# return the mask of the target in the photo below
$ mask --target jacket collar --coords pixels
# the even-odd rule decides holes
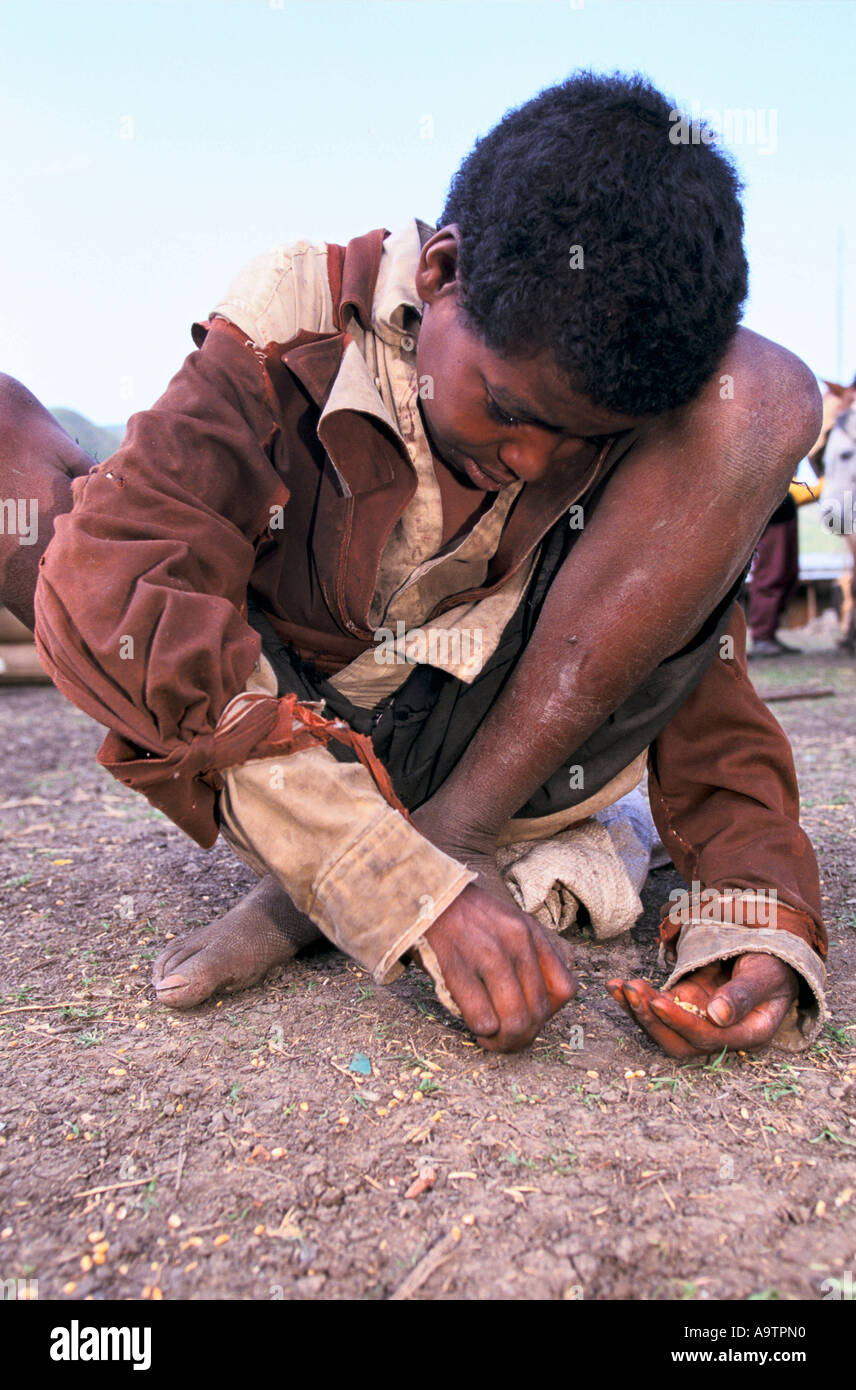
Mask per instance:
[[[343,331],[330,335],[304,332],[280,350],[281,360],[302,384],[320,410],[318,436],[334,466],[343,495],[349,496],[392,484],[400,472],[390,451],[377,449],[354,416],[369,417],[379,425],[394,447],[408,475],[413,475],[412,464],[397,425],[383,401],[357,343],[344,326],[349,325],[357,336],[369,330],[394,345],[414,326],[422,307],[415,290],[415,276],[422,245],[432,231],[426,224],[412,220],[393,235],[380,229],[349,243],[342,258],[340,248],[330,247],[331,288],[335,294],[336,265],[341,272],[341,297],[337,317]]]
[[[416,292],[415,278],[422,247],[433,230],[419,219],[412,219],[393,234],[381,228],[351,241],[346,248],[328,244],[328,270],[339,332],[323,334],[303,332],[280,349],[282,359],[298,377],[319,408],[326,409],[351,337],[347,330],[356,317],[359,332],[371,331],[386,342],[398,346],[402,337],[416,329],[423,307]],[[336,404],[329,409],[350,408],[373,414],[397,432],[366,367],[364,372],[349,364],[343,385],[336,384]],[[350,405],[348,395],[353,387],[354,403]]]

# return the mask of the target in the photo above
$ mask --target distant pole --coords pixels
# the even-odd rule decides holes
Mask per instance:
[[[840,225],[838,230],[837,249],[836,320],[836,375],[839,382],[844,383],[844,268],[845,233],[844,226]]]

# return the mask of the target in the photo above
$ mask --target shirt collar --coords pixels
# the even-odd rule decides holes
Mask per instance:
[[[385,239],[372,303],[370,331],[386,343],[403,351],[412,351],[413,341],[402,344],[402,338],[418,336],[418,323],[423,306],[416,292],[415,277],[423,243],[432,233],[432,228],[417,219],[410,219],[405,225]],[[330,416],[339,411],[356,411],[379,418],[397,440],[401,440],[400,431],[384,403],[357,343],[349,340],[352,334],[359,338],[362,334],[352,310],[345,325],[348,332],[347,345],[319,421],[319,439],[328,447],[325,427]],[[341,471],[334,461],[341,480],[344,484]]]

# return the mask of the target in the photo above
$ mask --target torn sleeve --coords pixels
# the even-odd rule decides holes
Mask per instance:
[[[272,874],[293,901],[335,945],[373,974],[378,983],[390,983],[402,970],[402,957],[417,944],[427,929],[478,875],[433,846],[411,823],[398,805],[367,750],[367,764],[337,762],[326,748],[317,744],[251,759],[224,771],[221,799],[222,833],[236,852],[260,874]],[[221,725],[224,732],[265,701],[276,707],[276,697],[250,693],[236,698],[225,711]],[[304,705],[292,728],[299,734],[303,717],[312,722],[312,711]],[[277,688],[271,671],[271,689]]]
[[[263,357],[234,325],[215,319],[201,349],[191,354],[152,409],[132,416],[124,442],[116,454],[73,483],[73,511],[57,519],[54,536],[43,557],[36,595],[36,644],[54,683],[70,701],[110,729],[98,760],[123,782],[142,791],[203,845],[212,844],[217,835],[213,735],[222,709],[244,687],[259,654],[260,639],[244,619],[247,587],[255,562],[255,545],[289,495],[271,460],[280,427],[278,404]]]

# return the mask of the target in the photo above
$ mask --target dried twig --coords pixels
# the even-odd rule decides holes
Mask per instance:
[[[49,1011],[54,1009],[58,1009],[87,1006],[90,1001],[78,1001],[70,1003],[68,1002],[46,1005],[32,1005],[18,1006],[8,1009],[0,1010],[0,1016],[21,1012]]]
[[[159,1178],[160,1174],[154,1174],[137,1180],[120,1182],[96,1187],[71,1194],[71,1198],[82,1198],[120,1189],[130,1188],[141,1185],[145,1185]]]
[[[404,1301],[412,1297],[434,1272],[454,1254],[462,1235],[459,1227],[454,1227],[435,1244],[417,1264],[411,1272],[390,1296],[388,1301]]]

